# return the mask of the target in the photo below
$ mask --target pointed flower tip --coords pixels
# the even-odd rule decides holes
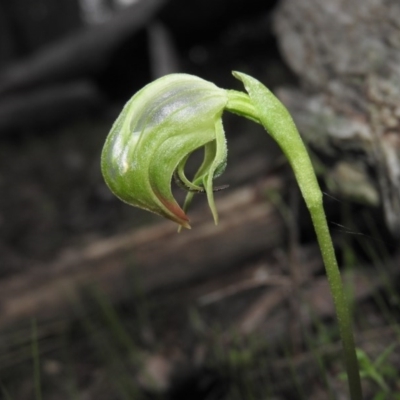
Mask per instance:
[[[164,209],[169,211],[165,213],[162,215],[175,222],[181,226],[187,229],[191,229],[189,222],[189,218],[179,205],[174,201],[169,201],[162,198],[160,198],[160,200],[165,207],[166,208]]]
[[[187,230],[191,230],[191,226],[188,222],[182,223],[184,222],[180,223],[178,229],[178,233],[181,232],[182,228],[189,229]]]

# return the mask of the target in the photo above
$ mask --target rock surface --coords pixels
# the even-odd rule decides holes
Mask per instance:
[[[329,159],[335,171],[343,161],[353,170],[362,171],[365,175],[364,181],[369,189],[361,188],[350,179],[354,174],[346,174],[336,181],[339,190],[342,182],[347,187],[354,184],[356,198],[361,191],[370,193],[365,200],[374,202],[378,196],[384,210],[387,225],[393,234],[400,234],[400,70],[400,4],[389,0],[370,0],[357,3],[333,0],[328,3],[321,0],[304,0],[293,2],[284,0],[279,5],[274,17],[274,27],[282,53],[286,61],[299,77],[303,87],[301,91],[282,94],[292,112],[305,138],[320,155]]]

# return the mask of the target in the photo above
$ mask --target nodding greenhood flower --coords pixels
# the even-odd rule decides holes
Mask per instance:
[[[104,178],[112,192],[124,202],[150,211],[175,221],[182,227],[190,228],[186,211],[195,192],[205,192],[216,224],[219,221],[212,193],[220,188],[213,188],[213,180],[223,172],[226,166],[227,152],[226,141],[221,118],[224,109],[246,117],[264,125],[268,131],[280,131],[276,138],[286,154],[287,141],[302,146],[301,140],[287,111],[268,89],[255,79],[242,73],[234,72],[234,76],[243,82],[248,94],[219,88],[212,83],[197,77],[185,74],[174,74],[165,76],[147,85],[131,98],[114,124],[103,148],[101,164]],[[189,156],[198,148],[204,148],[204,159],[193,179],[189,180],[185,175],[184,169]],[[173,177],[188,193],[182,209],[178,204],[171,191],[171,182]],[[281,131],[284,125],[287,132],[291,127],[295,130],[294,135],[282,135]],[[291,163],[294,169],[301,172],[297,166],[305,163]]]
[[[185,212],[174,199],[171,189],[171,182],[174,174],[179,182],[189,190],[184,209],[188,206],[195,191],[205,191],[216,223],[218,219],[213,198],[213,179],[220,175],[225,168],[227,155],[226,141],[221,119],[221,115],[228,100],[227,92],[211,83],[194,76],[183,74],[173,74],[161,78],[147,85],[131,98],[114,124],[104,146],[101,163],[103,175],[107,184],[113,193],[126,203],[145,209],[175,221],[183,227],[190,228],[189,220]],[[185,164],[192,152],[204,146],[204,159],[192,181],[186,178],[184,171]]]
[[[315,177],[309,176],[313,170],[307,154],[302,158],[299,148],[305,149],[292,120],[286,109],[267,88],[254,78],[239,72],[234,72],[234,76],[243,82],[248,94],[219,88],[212,83],[191,75],[183,74],[174,74],[165,76],[149,84],[133,96],[125,106],[112,128],[103,149],[101,165],[104,178],[113,193],[127,203],[153,212],[176,222],[182,227],[190,228],[189,221],[186,212],[195,192],[206,192],[208,202],[216,224],[218,220],[213,191],[221,189],[213,187],[213,180],[225,170],[227,154],[225,135],[221,119],[224,109],[243,116],[263,125],[281,146],[293,168],[301,188],[304,181],[316,183]],[[185,165],[192,152],[204,147],[204,159],[193,179],[189,180],[185,175]],[[171,190],[172,177],[189,192],[182,209],[176,201]],[[319,186],[316,184],[313,196],[318,197]],[[307,177],[301,177],[307,173]]]
[[[225,168],[227,155],[226,141],[221,118],[224,110],[238,114],[261,124],[282,149],[291,166],[313,221],[335,305],[345,357],[351,400],[362,400],[362,395],[350,315],[324,211],[321,192],[309,156],[290,114],[281,102],[259,81],[243,73],[233,72],[234,76],[243,83],[247,93],[221,89],[211,83],[194,76],[183,74],[174,74],[163,77],[146,86],[131,98],[114,124],[103,148],[101,166],[105,181],[116,196],[127,203],[150,211],[175,221],[182,227],[191,228],[185,212],[195,192],[206,192],[209,205],[216,223],[218,219],[213,196],[213,180],[221,174]],[[184,169],[189,156],[198,148],[204,148],[204,159],[193,179],[189,180],[185,175]],[[174,176],[180,185],[189,191],[182,209],[173,197],[170,185]]]

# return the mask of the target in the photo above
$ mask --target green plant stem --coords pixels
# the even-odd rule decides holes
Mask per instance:
[[[286,107],[263,85],[252,77],[242,73],[234,72],[234,76],[241,80],[244,84],[249,96],[247,100],[244,94],[233,91],[228,92],[229,99],[226,109],[250,119],[263,125],[272,138],[277,142],[286,156],[291,166],[312,219],[328,279],[337,317],[344,355],[351,400],[362,400],[362,394],[358,363],[348,303],[346,298],[326,217],[323,206],[322,193],[317,180],[309,155],[300,135]]]
[[[347,300],[345,294],[344,289],[333,246],[324,210],[322,206],[314,206],[313,209],[309,209],[324,263],[329,284],[335,307],[343,349],[347,373],[351,399],[356,400],[362,400],[362,395],[358,362],[356,355],[354,338],[353,336],[352,323]]]

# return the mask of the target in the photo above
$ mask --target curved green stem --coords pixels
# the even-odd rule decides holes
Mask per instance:
[[[330,234],[324,210],[322,205],[309,209],[318,241],[325,267],[335,307],[343,349],[345,360],[351,399],[356,400],[362,400],[362,395],[358,362],[355,350],[355,345],[352,328],[352,322],[349,310],[348,302],[346,298]]]
[[[352,323],[347,300],[345,295],[332,241],[329,231],[323,206],[322,195],[309,155],[294,123],[289,113],[282,103],[263,85],[255,79],[242,73],[235,72],[234,76],[243,82],[249,95],[234,91],[227,91],[229,100],[225,109],[262,124],[267,131],[276,141],[286,156],[290,163],[312,219],[321,252],[333,299],[342,342],[351,398],[353,400],[362,400],[361,384],[352,328]]]

